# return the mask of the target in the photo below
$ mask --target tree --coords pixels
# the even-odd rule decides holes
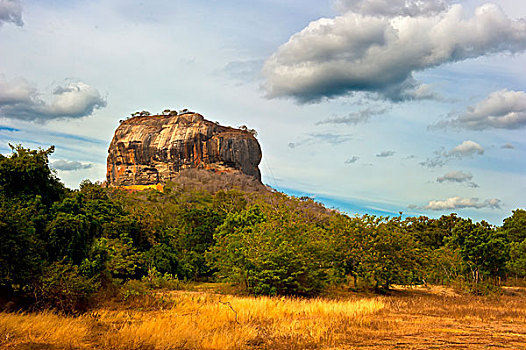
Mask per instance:
[[[378,218],[367,215],[363,217],[364,222],[362,235],[359,243],[362,247],[363,255],[360,259],[360,272],[363,277],[367,279],[372,279],[375,283],[375,290],[380,291],[388,291],[392,284],[406,284],[421,283],[423,274],[421,269],[423,257],[421,247],[408,232],[405,226],[405,222],[401,221],[401,217],[395,217],[390,219],[384,218]]]
[[[31,203],[22,203],[12,200],[8,201],[4,199],[0,198],[0,294],[10,294],[26,291],[34,278],[40,274],[43,258],[41,249],[42,245],[35,232],[35,226],[32,220],[32,216],[38,214],[39,208],[38,200]]]
[[[47,238],[49,258],[53,261],[67,258],[75,264],[80,264],[86,258],[93,240],[93,238],[90,234],[90,224],[86,216],[82,214],[74,215],[67,213],[57,213],[54,219],[48,224],[47,230]]]
[[[327,233],[322,227],[307,219],[297,206],[298,201],[288,201],[276,195],[277,201],[271,204],[259,203],[239,212],[229,213],[222,225],[218,227],[214,236],[216,244],[208,255],[210,264],[218,270],[218,276],[242,285],[250,292],[254,294],[277,295],[313,295],[319,293],[326,284],[332,268],[332,254],[327,252],[332,245],[328,244]]]
[[[521,242],[510,242],[510,258],[507,263],[507,267],[510,273],[518,277],[526,277],[526,239]]]
[[[510,258],[507,264],[507,267],[510,273],[516,277],[526,277],[526,210],[522,209],[513,210],[512,216],[505,219],[502,227],[502,231],[510,242]]]
[[[40,275],[45,256],[42,242],[44,228],[48,219],[48,211],[51,204],[65,195],[66,190],[49,167],[48,157],[54,150],[53,146],[46,150],[34,150],[26,149],[19,145],[15,146],[10,145],[13,154],[6,156],[0,155],[0,290],[1,294],[21,293],[27,291],[32,281]]]
[[[49,166],[48,156],[54,152],[54,145],[45,150],[41,149],[37,150],[24,149],[21,145],[14,146],[10,145],[13,153],[7,157],[0,154],[0,194],[7,197],[18,197],[25,200],[33,198],[38,195],[42,198],[42,202],[48,205],[64,196],[65,189]]]
[[[476,284],[488,277],[496,277],[503,276],[505,272],[506,263],[509,258],[509,246],[503,233],[483,220],[479,223],[474,223],[469,219],[458,221],[453,229],[453,233],[449,241],[450,244],[459,251],[460,255],[467,267],[467,271],[470,275],[472,282]]]
[[[510,242],[523,242],[526,238],[526,210],[522,209],[514,210],[512,216],[505,219],[502,228],[507,237]]]

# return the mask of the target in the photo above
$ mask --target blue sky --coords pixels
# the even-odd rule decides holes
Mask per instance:
[[[526,208],[526,92],[526,3],[512,0],[488,1],[410,0],[244,1],[140,1],[126,0],[84,1],[0,0],[0,153],[9,153],[8,143],[20,143],[29,148],[56,146],[52,161],[65,185],[75,188],[82,179],[101,180],[105,178],[107,148],[119,120],[138,110],[190,109],[225,125],[246,125],[257,130],[264,157],[260,167],[265,183],[291,194],[307,194],[329,205],[353,213],[426,215],[432,217],[453,213],[498,224],[516,208]]]

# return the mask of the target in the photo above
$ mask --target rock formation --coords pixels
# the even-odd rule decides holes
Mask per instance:
[[[204,119],[200,114],[189,112],[181,115],[140,115],[121,122],[115,133],[108,150],[107,167],[107,183],[114,186],[147,185],[165,183],[173,179],[180,170],[192,168],[207,169],[219,172],[234,172],[238,171],[254,177],[260,181],[261,176],[258,166],[262,157],[260,145],[253,134],[249,131],[222,126]]]

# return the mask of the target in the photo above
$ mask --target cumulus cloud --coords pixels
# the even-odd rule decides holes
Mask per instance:
[[[505,143],[507,144],[504,144],[500,147],[503,149],[515,149],[515,146],[514,145],[510,143]]]
[[[376,157],[384,158],[393,156],[396,152],[394,151],[383,151],[381,152],[377,154],[376,153]]]
[[[322,133],[311,133],[306,136],[308,137],[296,142],[292,142],[288,144],[289,148],[293,149],[294,148],[305,145],[309,145],[319,143],[327,143],[333,145],[335,145],[350,141],[351,139],[351,135],[347,134]]]
[[[476,155],[480,155],[484,154],[484,148],[479,144],[471,140],[467,140],[456,146],[448,151],[435,151],[435,157],[426,159],[426,160],[420,163],[420,165],[431,168],[444,166],[447,162],[453,158],[457,158],[459,159],[467,157],[471,157]]]
[[[63,86],[58,86],[53,89],[50,101],[42,99],[43,92],[40,92],[25,79],[19,78],[9,81],[3,79],[0,75],[0,117],[30,121],[45,122],[54,119],[79,118],[91,115],[95,109],[101,108],[106,106],[106,101],[100,94],[98,90],[82,82],[68,82]]]
[[[451,127],[475,130],[494,129],[520,129],[526,127],[526,92],[503,89],[492,93],[484,100],[473,106],[468,107],[466,112],[457,116],[453,119],[440,122],[435,126],[440,127]]]
[[[356,163],[359,159],[359,157],[357,156],[352,156],[352,157],[346,160],[345,163],[346,164],[351,164]]]
[[[58,160],[54,160],[56,161],[51,162],[51,166],[56,169],[58,170],[67,171],[72,171],[84,169],[88,169],[92,167],[92,164],[88,163],[86,164],[76,161]]]
[[[334,18],[323,18],[312,22],[303,30],[295,34],[264,63],[263,74],[266,79],[264,86],[268,98],[290,97],[301,103],[316,102],[361,91],[372,93],[392,101],[433,98],[433,94],[427,86],[419,84],[413,77],[413,73],[445,64],[503,52],[514,53],[526,50],[526,19],[513,20],[507,17],[497,5],[487,4],[477,8],[472,18],[467,18],[461,5],[456,4],[435,16],[411,16],[385,17],[349,12]],[[411,1],[407,3],[425,3],[421,1]]]
[[[335,0],[335,7],[340,11],[344,13],[350,11],[369,15],[392,16],[409,16],[430,15],[445,11],[451,1],[447,0]]]
[[[442,176],[438,177],[436,180],[437,182],[442,183],[446,182],[453,183],[464,183],[473,188],[479,187],[476,183],[472,182],[473,176],[471,173],[465,173],[461,171],[451,171]]]
[[[459,158],[476,155],[483,155],[484,151],[483,147],[479,144],[471,140],[467,140],[458,145],[445,154],[445,156],[450,157],[459,157]]]
[[[442,200],[433,200],[429,201],[427,205],[422,208],[424,209],[437,211],[444,210],[450,210],[466,208],[480,209],[484,208],[499,209],[501,201],[495,198],[481,201],[477,198],[464,198],[457,196]]]
[[[21,4],[19,0],[0,0],[0,27],[3,23],[10,22],[18,26],[23,26],[22,13],[22,8]]]
[[[383,114],[389,110],[388,108],[381,108],[370,107],[356,112],[352,112],[345,116],[332,116],[316,123],[316,125],[329,124],[338,124],[355,125],[361,123],[366,123],[373,116],[379,115]]]

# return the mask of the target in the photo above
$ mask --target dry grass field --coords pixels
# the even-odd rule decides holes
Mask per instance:
[[[152,298],[125,303],[111,303],[78,317],[66,317],[48,313],[0,313],[0,349],[44,350],[54,349],[289,349],[526,349],[526,288],[507,288],[502,296],[493,298],[459,295],[448,289],[433,287],[395,290],[391,295],[383,297],[341,293],[331,297],[312,299],[249,297],[216,294],[211,292],[181,291],[167,292]]]

